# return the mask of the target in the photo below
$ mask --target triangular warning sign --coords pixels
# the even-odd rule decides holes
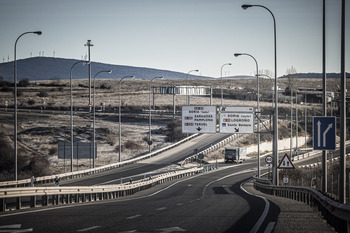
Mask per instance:
[[[280,162],[278,166],[279,169],[293,169],[295,168],[288,155],[286,153]]]

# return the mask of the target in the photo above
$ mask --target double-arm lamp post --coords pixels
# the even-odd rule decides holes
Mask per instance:
[[[274,87],[275,95],[275,108],[274,114],[273,135],[273,184],[278,185],[278,175],[277,171],[278,153],[278,100],[277,79],[277,61],[276,40],[276,22],[275,17],[271,10],[266,7],[262,5],[255,5],[245,4],[240,7],[245,10],[252,7],[258,7],[263,8],[268,11],[271,15],[273,19],[274,27],[274,63],[275,68],[274,72],[275,78],[275,83]]]
[[[95,74],[93,82],[93,168],[95,168],[95,162],[96,154],[95,149],[96,151],[95,142],[95,135],[96,137],[95,128],[95,82],[96,76],[100,74],[101,73],[112,73],[112,70],[102,70],[104,71],[100,71]]]
[[[256,66],[257,87],[257,114],[258,118],[257,131],[257,140],[258,164],[258,171],[257,176],[260,177],[260,124],[259,120],[260,110],[259,100],[260,96],[259,83],[259,74],[258,63],[256,59],[251,55],[247,53],[235,53],[234,56],[237,57],[242,55],[251,57],[255,62]]]
[[[136,77],[134,76],[125,76],[119,80],[119,85],[117,86],[119,86],[118,90],[119,94],[119,162],[121,162],[121,83],[123,79],[129,78],[133,79]]]
[[[189,105],[190,104],[190,100],[188,99],[190,99],[188,93],[188,75],[192,72],[199,72],[199,70],[191,70],[187,73],[186,78],[186,86],[187,84],[186,89],[186,104]]]
[[[151,153],[151,147],[152,143],[151,134],[151,95],[152,81],[155,79],[163,79],[164,77],[162,76],[160,77],[155,77],[150,80],[149,87],[149,138],[148,142],[149,148],[149,153]]]
[[[71,66],[70,73],[70,107],[71,105],[70,114],[70,126],[71,148],[71,172],[73,172],[73,161],[74,155],[73,157],[74,149],[74,145],[73,128],[73,93],[72,76],[72,71],[75,66],[80,63],[86,64],[90,63],[86,61],[77,61]]]
[[[16,39],[14,47],[14,164],[15,168],[14,175],[14,180],[17,181],[18,168],[17,167],[17,61],[16,57],[17,43],[18,41],[23,35],[28,34],[33,34],[40,35],[43,33],[40,31],[29,31],[31,32],[27,32],[23,33]]]
[[[223,105],[223,79],[222,81],[223,77],[222,72],[224,66],[229,65],[233,65],[230,63],[226,63],[222,65],[221,68],[221,72],[220,73],[221,77],[220,81],[221,79],[221,108]]]

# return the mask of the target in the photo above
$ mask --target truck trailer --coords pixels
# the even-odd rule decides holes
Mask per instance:
[[[226,147],[225,150],[225,163],[243,163],[244,160],[245,162],[246,157],[246,153],[247,149],[246,148],[234,147]]]

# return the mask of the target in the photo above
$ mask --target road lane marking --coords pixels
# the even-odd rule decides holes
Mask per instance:
[[[155,210],[159,211],[164,210],[168,208],[166,207],[161,207]]]
[[[103,204],[117,202],[123,202],[137,200],[151,197],[156,195],[178,184],[198,177],[204,175],[208,174],[206,173],[202,173],[195,176],[188,177],[187,179],[180,180],[166,187],[148,195],[139,197],[132,197],[128,199],[124,199],[122,200],[118,199],[102,201],[94,202],[81,203],[78,205],[68,205],[53,207],[42,209],[31,210],[23,212],[12,213],[1,215],[0,214],[0,218],[4,218],[5,217],[21,215],[35,213],[49,211],[51,211],[59,209],[71,208],[80,207],[97,204]],[[234,167],[232,166],[227,166],[220,169],[211,172],[215,172],[224,170]],[[247,165],[247,163],[244,164]]]
[[[79,232],[84,232],[96,229],[102,227],[100,226],[92,226],[92,227],[81,229],[76,231]]]
[[[125,218],[129,220],[131,219],[134,219],[142,216],[143,215],[138,215],[140,214],[132,216]]]
[[[276,222],[270,222],[264,232],[265,233],[271,233],[274,227],[275,223]]]
[[[21,224],[15,224],[11,225],[8,225],[0,226],[0,229],[9,229],[7,228],[12,229],[20,229],[21,228]]]
[[[241,182],[240,188],[245,192],[250,195],[255,196],[261,198],[265,201],[265,208],[261,216],[254,226],[251,230],[250,233],[253,233],[258,232],[268,213],[270,205],[269,201],[264,197],[257,195],[249,193],[248,191],[243,188],[243,185],[251,180],[252,179],[250,179],[246,181],[242,183]]]
[[[172,227],[170,228],[157,229],[154,231],[158,231],[163,233],[172,232],[183,232],[187,231],[179,227]]]

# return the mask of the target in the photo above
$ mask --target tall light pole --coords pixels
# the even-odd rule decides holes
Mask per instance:
[[[16,39],[14,47],[14,163],[15,167],[14,176],[14,180],[17,181],[17,175],[18,171],[17,164],[17,67],[16,50],[18,40],[24,35],[27,34],[35,34],[40,35],[43,33],[40,31],[30,31],[32,32],[27,32],[23,33]]]
[[[73,172],[73,169],[74,147],[73,128],[73,93],[72,76],[72,71],[75,66],[80,63],[89,63],[85,61],[76,61],[72,66],[70,70],[70,108],[71,106],[70,113],[70,125],[71,147],[71,172]]]
[[[95,160],[96,156],[95,151],[95,134],[96,136],[95,131],[95,80],[97,75],[101,73],[112,73],[112,70],[102,70],[104,71],[100,71],[95,74],[93,84],[93,168],[95,168]],[[91,166],[91,163],[90,164]]]
[[[260,124],[259,120],[260,112],[260,107],[259,100],[260,96],[259,79],[259,74],[258,63],[254,56],[250,55],[252,54],[244,53],[235,53],[234,55],[235,57],[242,56],[248,56],[252,58],[255,62],[256,66],[257,87],[257,109],[258,115],[257,113],[258,118],[257,133],[257,140],[258,164],[258,171],[257,175],[260,179]]]
[[[223,79],[222,71],[224,66],[229,65],[233,65],[230,63],[226,63],[222,65],[221,68],[221,73],[220,71],[221,77],[221,108],[223,105],[223,83],[222,79]]]
[[[121,83],[123,79],[129,78],[133,79],[136,77],[134,76],[125,76],[119,80],[119,90],[118,88],[119,96],[119,162],[121,162],[121,92],[120,94],[121,87]]]
[[[91,42],[91,40],[87,40],[87,43],[83,46],[87,46],[88,48],[88,60],[89,64],[88,62],[89,66],[89,106],[91,106],[91,62],[90,51],[90,47],[94,45]],[[91,107],[89,107],[89,112],[91,112]]]
[[[187,84],[186,89],[186,104],[189,105],[190,103],[188,92],[188,75],[192,72],[199,72],[199,70],[191,70],[187,73],[186,78],[186,86]]]
[[[277,58],[276,37],[276,22],[275,17],[271,10],[270,10],[266,7],[262,5],[253,5],[245,4],[241,6],[244,10],[245,10],[251,7],[259,7],[263,8],[268,11],[271,15],[273,19],[274,27],[274,53],[275,73],[274,71],[275,79],[275,86],[274,84],[275,92],[275,108],[274,117],[273,132],[274,130],[273,139],[273,184],[278,185],[279,180],[278,177],[277,167],[278,157],[278,100],[277,79]]]
[[[160,77],[155,77],[150,80],[149,89],[149,138],[148,142],[149,148],[149,153],[151,153],[151,147],[152,143],[151,136],[151,91],[152,81],[155,79],[163,79],[164,77],[162,76]]]

